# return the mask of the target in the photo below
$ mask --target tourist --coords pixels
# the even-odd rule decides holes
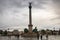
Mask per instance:
[[[39,33],[37,31],[37,39],[39,40]]]
[[[42,40],[42,34],[41,36],[41,40]]]
[[[47,33],[46,38],[48,40],[48,35]]]

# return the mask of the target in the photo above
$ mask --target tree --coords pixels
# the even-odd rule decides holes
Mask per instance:
[[[38,31],[37,32],[37,28],[36,26],[34,30],[33,28],[33,32],[37,33]]]
[[[6,29],[3,33],[4,37],[5,36],[7,35],[7,31]]]
[[[28,29],[26,27],[24,30],[24,33],[27,33],[28,31]]]
[[[47,33],[45,34],[51,34],[49,32],[51,31],[48,29],[47,28],[45,32]]]
[[[60,35],[60,28],[58,34]]]
[[[3,30],[0,30],[0,34],[4,33],[3,32]]]
[[[51,31],[48,29],[46,29],[46,31]]]
[[[44,34],[42,35],[46,34],[46,31],[45,30],[41,30],[41,34]]]

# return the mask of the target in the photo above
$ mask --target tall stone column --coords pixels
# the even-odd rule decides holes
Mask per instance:
[[[30,2],[29,5],[29,23],[28,28],[29,26],[29,32],[32,32],[32,25],[33,27],[32,22],[32,16],[31,11],[32,7]]]

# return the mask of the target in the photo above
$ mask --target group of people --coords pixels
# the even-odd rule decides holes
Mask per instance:
[[[43,36],[43,35],[38,36],[40,35],[38,34],[37,33],[37,38],[38,40],[40,36],[41,39],[42,40]],[[48,40],[48,35],[46,33],[46,40]]]
[[[46,35],[46,40],[48,40],[48,35]],[[42,40],[43,36],[44,35],[39,36],[41,37],[41,40]]]

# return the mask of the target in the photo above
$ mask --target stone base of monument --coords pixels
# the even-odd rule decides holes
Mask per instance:
[[[29,33],[24,33],[20,36],[25,37],[37,37],[37,33],[33,33],[32,31],[32,33],[28,32]]]

